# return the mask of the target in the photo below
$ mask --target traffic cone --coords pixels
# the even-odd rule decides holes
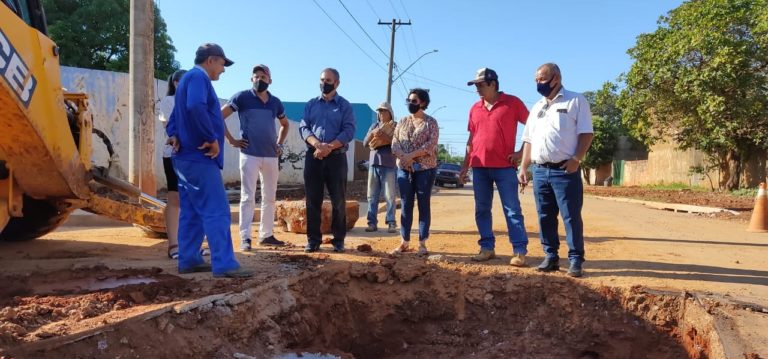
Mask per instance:
[[[747,231],[754,232],[768,232],[768,197],[766,194],[766,187],[765,183],[760,183],[755,202],[749,226]]]

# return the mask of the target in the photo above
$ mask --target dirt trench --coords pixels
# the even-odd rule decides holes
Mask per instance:
[[[184,358],[195,357],[218,358],[423,358],[427,357],[528,358],[715,358],[723,356],[705,309],[691,295],[649,292],[642,289],[591,288],[569,278],[547,275],[523,275],[511,273],[484,274],[472,268],[449,268],[417,258],[376,258],[367,263],[326,263],[301,275],[247,288],[238,287],[239,282],[214,294],[185,301],[159,304],[139,315],[86,331],[6,346],[0,357],[13,358],[41,357],[94,358]],[[134,294],[141,286],[158,288],[158,283],[130,284]]]

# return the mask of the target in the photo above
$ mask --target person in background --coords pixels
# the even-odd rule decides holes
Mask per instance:
[[[182,77],[176,93],[174,110],[166,128],[169,143],[174,147],[173,164],[179,179],[180,210],[179,229],[179,250],[178,269],[180,274],[212,271],[214,277],[244,278],[252,276],[252,272],[241,267],[235,258],[232,243],[230,227],[230,210],[222,178],[223,152],[220,146],[224,139],[224,121],[221,113],[219,101],[211,82],[217,80],[226,68],[234,63],[225,56],[222,48],[218,44],[206,43],[197,49],[193,68]],[[202,258],[199,249],[206,235],[212,252],[210,265]]]
[[[331,242],[334,252],[343,252],[346,233],[346,190],[348,166],[346,155],[349,142],[353,140],[355,131],[355,118],[351,104],[336,92],[340,83],[339,72],[331,67],[321,71],[320,84],[321,95],[307,101],[299,129],[302,138],[308,146],[305,158],[304,177],[306,200],[307,226],[307,244],[304,251],[309,253],[318,251],[322,242],[321,233],[321,216],[324,188],[327,188],[332,207],[331,227],[333,238]]]
[[[555,63],[545,63],[537,69],[535,79],[537,90],[543,97],[534,104],[528,117],[522,138],[524,143],[521,168],[518,173],[519,183],[524,184],[528,183],[527,168],[532,165],[534,197],[537,209],[541,242],[546,257],[536,270],[545,272],[559,270],[558,210],[562,217],[569,249],[568,254],[570,265],[567,275],[580,278],[583,274],[582,264],[585,259],[582,218],[581,213],[583,202],[583,185],[579,168],[593,140],[593,128],[589,104],[582,94],[566,90],[563,86],[560,69]]]
[[[460,174],[460,182],[465,180],[469,166],[473,172],[473,190],[475,202],[475,219],[480,237],[478,241],[480,252],[471,259],[478,261],[486,261],[495,257],[495,239],[492,222],[492,212],[494,185],[499,194],[507,227],[509,240],[513,248],[513,255],[509,265],[521,267],[525,265],[525,257],[527,253],[528,237],[526,231],[518,193],[517,168],[522,152],[515,152],[517,128],[518,124],[525,124],[528,114],[528,110],[519,98],[499,91],[499,82],[497,72],[488,68],[482,68],[477,71],[475,78],[467,83],[468,87],[474,85],[480,98],[470,109],[468,128],[470,134],[467,144],[465,159]]]
[[[436,175],[437,159],[437,148],[439,133],[438,123],[435,119],[424,112],[430,103],[430,98],[427,90],[417,88],[411,90],[406,101],[410,115],[402,118],[395,128],[392,144],[392,151],[396,158],[398,167],[397,178],[401,200],[401,244],[391,253],[395,254],[410,251],[410,235],[413,219],[414,200],[418,201],[419,219],[419,255],[428,255],[426,244],[428,238],[431,219],[430,201],[432,189]]]
[[[174,170],[172,161],[173,147],[167,144],[163,147],[162,158],[163,166],[167,184],[167,203],[165,214],[166,231],[168,238],[168,245],[167,254],[170,259],[178,259],[178,239],[179,213],[180,209],[179,205],[178,178]],[[165,129],[168,123],[174,108],[175,95],[179,82],[187,70],[178,70],[169,76],[166,96],[163,97],[159,103],[156,112]]]
[[[382,102],[377,109],[377,121],[372,124],[362,144],[371,148],[369,160],[368,181],[367,195],[368,203],[367,221],[369,226],[364,231],[369,232],[377,232],[377,217],[380,195],[383,187],[386,201],[386,215],[385,219],[389,233],[395,233],[397,229],[395,218],[395,198],[396,176],[397,169],[391,146],[392,138],[396,124],[391,105],[387,102]]]
[[[241,139],[235,139],[225,127],[225,135],[231,145],[240,149],[241,194],[239,219],[240,239],[240,247],[242,251],[251,251],[251,228],[253,220],[257,185],[257,180],[261,180],[261,204],[258,245],[281,246],[286,244],[274,237],[275,202],[279,172],[278,158],[281,154],[288,131],[289,125],[282,102],[267,90],[272,81],[270,68],[260,63],[254,67],[251,75],[252,88],[236,93],[222,109],[222,114],[225,119],[235,112],[239,113]],[[280,129],[278,137],[275,118],[279,121]]]

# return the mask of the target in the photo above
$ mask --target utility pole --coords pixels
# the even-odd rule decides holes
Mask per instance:
[[[385,22],[379,21],[377,25],[386,25],[391,26],[391,35],[390,58],[388,71],[387,86],[387,92],[386,101],[391,104],[391,97],[392,77],[394,61],[394,56],[395,34],[397,26],[402,25],[411,25],[410,19],[407,23],[405,23],[399,20],[395,21],[394,17],[391,22]]]
[[[150,195],[156,195],[156,181],[154,173],[154,135],[155,131],[154,108],[154,15],[153,0],[130,0],[129,78],[129,181],[140,188],[144,192]]]

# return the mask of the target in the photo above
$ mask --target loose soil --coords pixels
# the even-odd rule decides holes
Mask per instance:
[[[284,248],[256,248],[250,253],[237,252],[238,260],[257,274],[248,280],[212,279],[209,273],[177,275],[174,262],[165,258],[165,241],[144,238],[140,230],[129,227],[94,229],[65,228],[29,243],[0,242],[0,349],[0,358],[55,357],[114,358],[164,357],[275,358],[319,353],[341,358],[421,358],[425,357],[532,358],[673,358],[768,357],[768,340],[763,329],[768,325],[768,242],[761,234],[745,233],[743,223],[648,209],[640,206],[586,197],[584,212],[587,249],[586,278],[574,281],[563,273],[539,274],[533,267],[542,259],[535,210],[530,192],[521,197],[530,244],[528,258],[530,268],[514,268],[507,265],[511,252],[497,199],[494,208],[497,259],[478,264],[468,258],[478,250],[471,189],[440,189],[434,196],[429,259],[409,253],[397,258],[385,254],[398,244],[398,235],[384,232],[366,233],[364,219],[347,235],[347,253],[302,254],[305,236],[280,232],[275,235],[291,244]],[[634,189],[587,187],[587,193],[601,196],[630,195]],[[692,192],[697,201],[683,203],[742,209],[743,204],[724,205],[725,198],[704,202],[699,196],[707,192]],[[358,192],[364,193],[364,181],[350,183]],[[664,199],[640,192],[645,200],[660,201]],[[234,246],[238,248],[237,227],[233,225]],[[297,199],[298,187],[284,199]],[[688,194],[662,194],[671,198],[682,198]],[[564,242],[560,258],[568,258]]]

